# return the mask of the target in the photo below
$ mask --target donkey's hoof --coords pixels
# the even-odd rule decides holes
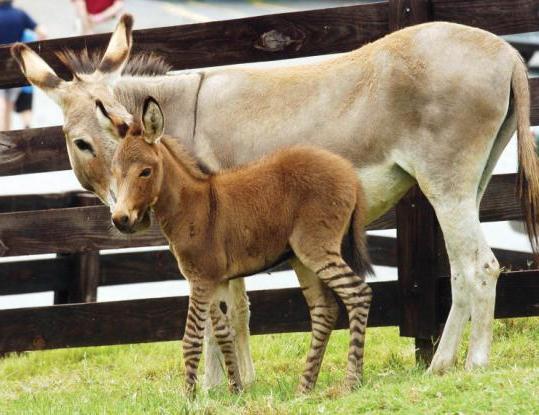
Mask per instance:
[[[438,375],[442,375],[448,372],[454,365],[454,360],[452,359],[436,358],[435,355],[427,371],[428,374]]]

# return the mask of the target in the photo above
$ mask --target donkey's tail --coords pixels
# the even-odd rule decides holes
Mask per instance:
[[[343,240],[342,254],[345,261],[356,274],[361,277],[374,273],[369,256],[364,225],[364,220],[366,213],[366,206],[365,197],[362,188],[358,185],[357,191],[356,204],[355,208],[352,214],[350,226],[348,231]]]
[[[511,82],[517,121],[518,153],[518,159],[519,163],[517,188],[526,224],[527,232],[536,258],[539,257],[538,225],[539,223],[539,167],[534,139],[530,130],[530,96],[527,69],[518,52],[514,51],[517,56]]]

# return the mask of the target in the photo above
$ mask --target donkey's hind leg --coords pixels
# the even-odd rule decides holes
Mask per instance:
[[[351,340],[350,338],[346,380],[347,386],[352,390],[361,380],[362,376],[365,335],[368,315],[372,297],[372,290],[365,282],[364,278],[355,274],[342,258],[340,251],[340,241],[336,244],[320,246],[320,241],[333,241],[334,237],[323,238],[319,237],[308,240],[301,238],[291,238],[290,243],[299,260],[315,272],[318,277],[341,298],[348,312]]]
[[[217,341],[224,358],[225,364],[228,374],[230,388],[234,391],[239,391],[242,389],[242,385],[239,372],[236,352],[235,348],[234,339],[227,316],[221,309],[217,302],[213,302],[210,308],[210,314],[212,322],[213,334]]]
[[[500,273],[499,264],[488,245],[481,229],[475,195],[465,199],[453,197],[430,198],[441,226],[445,241],[451,269],[452,306],[438,347],[429,370],[436,373],[442,373],[454,364],[458,346],[465,325],[471,313],[472,323],[469,349],[466,368],[487,365],[492,338],[492,330],[497,280]]]
[[[310,348],[307,356],[306,365],[298,386],[298,393],[306,393],[312,390],[316,383],[327,344],[334,326],[337,320],[339,308],[333,293],[316,275],[313,271],[306,267],[298,260],[294,259],[290,262],[296,273],[304,296],[309,307],[310,312],[312,332]]]

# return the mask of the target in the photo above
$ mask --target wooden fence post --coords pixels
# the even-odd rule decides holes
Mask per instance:
[[[438,279],[445,263],[445,250],[441,230],[438,224],[433,208],[417,185],[397,204],[397,232],[399,292],[401,302],[400,329],[400,336],[415,337],[416,353],[416,360],[426,364],[430,363],[434,350],[435,341],[438,336],[440,323],[439,318],[440,314],[439,303]]]
[[[416,361],[429,364],[434,351],[433,339],[438,335],[437,279],[439,271],[439,258],[442,246],[440,246],[441,234],[433,209],[418,187],[414,187],[401,201],[397,207],[398,274],[401,305],[400,332],[401,336],[415,337],[416,353]],[[427,22],[431,19],[431,7],[430,0],[389,0],[389,31],[395,31],[411,25]]]
[[[97,290],[100,280],[100,260],[99,251],[92,251],[86,252],[70,254],[58,254],[59,257],[67,257],[70,261],[70,271],[69,284],[67,290],[55,291],[54,296],[54,304],[80,303],[97,302]],[[81,193],[73,196],[72,204],[79,206],[88,206],[95,205],[95,198],[85,193]]]

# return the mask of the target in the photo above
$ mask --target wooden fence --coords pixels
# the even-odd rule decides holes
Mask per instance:
[[[55,306],[0,310],[0,352],[181,339],[187,308],[187,297],[177,297],[96,303],[97,286],[181,279],[169,251],[154,251],[132,254],[99,254],[102,249],[166,244],[157,227],[141,236],[126,238],[110,232],[109,210],[87,193],[74,192],[62,194],[0,197],[0,256],[57,253],[57,258],[0,264],[0,295],[54,291]],[[165,56],[175,69],[181,69],[292,58],[348,51],[405,26],[432,20],[452,21],[484,28],[500,35],[539,30],[539,0],[390,0],[361,5],[136,31],[133,38],[136,51],[153,51]],[[415,187],[395,208],[371,224],[370,229],[397,229],[397,238],[369,237],[370,251],[375,264],[399,267],[399,281],[373,282],[374,297],[369,326],[399,325],[402,335],[414,337],[421,356],[427,360],[432,350],[432,339],[436,337],[448,312],[451,300],[447,264],[440,231],[431,207]],[[69,165],[61,127],[52,127],[0,133],[0,176],[68,169]],[[496,318],[539,315],[539,270],[529,270],[530,254],[496,249],[496,255],[504,267],[521,270],[504,272],[499,279]],[[294,288],[249,292],[252,308],[251,329],[254,334],[310,330],[308,311],[300,290]],[[481,205],[481,221],[521,220],[520,207],[514,195],[515,174],[494,176]],[[61,76],[68,75],[53,53],[62,48],[104,48],[109,35],[96,35],[87,37],[52,40],[33,45]],[[6,47],[0,47],[0,88],[20,86],[26,82]],[[532,79],[532,122],[539,125],[539,80]],[[338,326],[346,327],[344,312]]]

